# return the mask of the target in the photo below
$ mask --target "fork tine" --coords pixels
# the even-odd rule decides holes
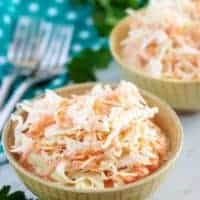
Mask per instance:
[[[28,17],[21,17],[18,22],[15,33],[13,42],[8,52],[8,56],[11,61],[17,65],[22,66],[28,66],[33,67],[37,70],[48,71],[51,66],[51,69],[60,67],[66,60],[67,55],[68,57],[69,46],[72,36],[72,27],[69,28],[65,26],[61,25],[55,25],[51,23],[45,21],[41,21],[33,20]],[[32,71],[32,68],[29,69]],[[39,69],[36,68],[39,67]]]
[[[63,27],[62,33],[63,33],[64,40],[62,48],[60,53],[60,57],[58,63],[59,66],[61,66],[66,63],[66,60],[67,62],[69,58],[68,55],[69,57],[70,44],[71,42],[74,29],[72,26],[70,27]]]
[[[41,60],[40,65],[42,62],[42,60],[44,56],[45,55],[49,45],[49,40],[50,42],[51,35],[53,28],[52,24],[44,21],[42,21],[40,27],[41,36],[38,44],[37,53],[36,52],[35,57],[36,55],[38,60]]]
[[[30,29],[28,40],[26,44],[26,46],[24,50],[24,56],[23,60],[28,64],[26,65],[31,65],[31,67],[35,66],[35,65],[37,61],[35,58],[36,49],[38,41],[40,36],[39,29],[39,21],[33,20],[31,20],[31,23],[30,23],[28,28]]]
[[[58,62],[59,58],[62,48],[64,41],[63,35],[62,32],[62,26],[58,26],[60,27],[57,27],[57,32],[55,36],[54,41],[52,41],[52,45],[50,49],[49,50],[49,63],[48,63],[52,68],[56,68],[54,67],[58,66]]]
[[[65,63],[67,59],[65,58],[68,56],[70,41],[71,43],[72,33],[72,27],[70,28],[60,25],[59,25],[53,29],[55,30],[52,34],[51,40],[48,48],[46,56],[44,58],[43,63],[42,61],[43,69],[44,69],[50,66],[52,70],[52,68],[60,67]],[[62,61],[61,59],[62,57]]]
[[[14,35],[13,42],[12,42],[10,47],[8,51],[8,57],[9,61],[14,61],[18,60],[21,54],[22,54],[23,48],[23,43],[24,39],[26,42],[27,31],[29,30],[25,29],[27,23],[28,24],[30,20],[24,17],[23,17],[21,18],[20,18],[16,26],[16,30]]]
[[[19,63],[20,66],[21,64],[21,60],[24,60],[24,53],[26,48],[28,48],[27,46],[27,42],[29,37],[30,31],[31,31],[29,27],[30,27],[31,22],[29,18],[25,17],[22,17],[19,21],[19,41],[18,45],[15,50],[16,55],[16,59],[17,63]]]
[[[59,49],[57,49],[56,54],[54,61],[54,66],[56,67],[63,66],[63,65],[68,59],[69,48],[70,42],[72,38],[72,27],[69,28],[65,27],[61,27],[61,32],[60,30],[61,34],[60,43],[61,43],[59,47]]]
[[[43,57],[41,65],[41,68],[44,69],[47,67],[51,66],[51,61],[53,56],[54,58],[54,53],[56,48],[58,44],[59,36],[59,26],[55,25],[57,26],[54,25],[54,27],[52,31],[51,37],[49,41],[49,45],[47,49],[46,50],[45,56]]]

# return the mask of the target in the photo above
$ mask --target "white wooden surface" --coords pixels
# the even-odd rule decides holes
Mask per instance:
[[[152,200],[198,200],[200,195],[200,113],[184,115],[180,115],[181,121],[184,128],[185,138],[183,151],[180,158],[177,163],[176,167],[168,177],[164,184],[162,185],[160,189],[152,198]],[[11,185],[14,191],[20,189],[26,191],[27,196],[33,196],[29,191],[28,192],[15,174],[13,170],[8,163],[4,165],[0,166],[0,188],[4,185]],[[116,81],[120,79],[119,73],[115,66],[111,66],[107,71],[97,72],[98,76],[101,81]]]

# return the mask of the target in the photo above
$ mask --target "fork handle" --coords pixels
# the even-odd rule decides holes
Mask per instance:
[[[21,84],[14,92],[12,96],[10,98],[8,102],[4,107],[1,112],[0,117],[0,136],[2,132],[5,124],[8,119],[10,115],[14,109],[16,105],[27,90],[33,83],[33,80],[29,78],[30,79],[27,79],[23,82]]]
[[[15,75],[9,75],[5,77],[4,77],[1,84],[0,93],[0,109],[2,108],[8,95],[8,94],[10,91],[12,85],[16,79],[17,76]]]

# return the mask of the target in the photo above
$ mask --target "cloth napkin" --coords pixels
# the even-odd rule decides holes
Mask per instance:
[[[69,56],[72,57],[78,53],[85,48],[99,49],[106,40],[99,37],[95,29],[91,16],[92,10],[89,5],[79,6],[72,4],[73,0],[50,0],[46,1],[42,0],[0,0],[0,80],[7,74],[9,73],[12,66],[8,63],[6,58],[7,50],[12,39],[13,32],[17,19],[21,16],[29,16],[35,18],[44,19],[53,23],[72,25],[74,26],[74,30],[71,47],[70,46]],[[30,89],[25,95],[24,98],[30,98],[36,95],[40,94],[46,89],[52,89],[63,86],[69,82],[69,78],[66,74],[62,74],[51,81],[45,84],[40,85]],[[2,143],[0,146],[0,163],[2,163],[6,160],[3,152]],[[18,85],[22,80],[17,80],[12,89],[13,91]]]

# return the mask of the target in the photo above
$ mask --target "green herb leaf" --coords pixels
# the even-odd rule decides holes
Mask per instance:
[[[149,0],[100,0],[72,0],[72,2],[75,2],[79,4],[88,3],[92,4],[93,10],[93,18],[94,24],[96,27],[100,35],[104,37],[109,35],[110,32],[115,24],[126,15],[125,10],[128,8],[138,9],[142,8],[148,4]]]
[[[72,0],[73,3],[83,4],[84,3],[90,3],[93,8],[93,13],[92,15],[94,23],[100,35],[104,37],[107,37],[115,24],[122,18],[126,15],[125,10],[129,8],[137,9],[145,6],[148,2],[148,0],[91,0]],[[67,64],[67,68],[71,79],[72,80],[79,83],[89,81],[96,81],[95,70],[98,69],[102,69],[107,67],[111,59],[110,51],[106,48],[102,48],[96,51],[89,49],[84,50],[78,55],[72,59],[70,63]]]
[[[2,195],[7,195],[8,194],[10,190],[10,186],[4,186],[0,191],[0,198],[1,196]]]
[[[73,3],[78,4],[88,3],[88,0],[72,0]]]
[[[89,81],[96,81],[95,70],[96,69],[102,69],[107,67],[111,59],[111,55],[108,49],[103,47],[103,48],[100,49],[96,51],[91,49],[87,49],[83,50],[80,54],[74,57],[66,66],[68,70],[71,81],[72,80],[77,83]]]
[[[10,190],[10,186],[4,186],[0,191],[0,199],[5,200],[3,199],[7,200],[6,199],[8,195]]]
[[[93,61],[94,64],[92,65],[98,69],[104,69],[108,67],[106,66],[110,63],[111,59],[111,55],[109,50],[105,48],[103,48],[99,49],[99,50],[95,52],[93,50],[94,56],[95,54]]]
[[[113,26],[108,25],[110,24],[104,23],[103,22],[105,19],[105,15],[104,11],[100,10],[95,10],[97,11],[93,12],[93,18],[94,24],[96,28],[97,29],[99,34],[104,37],[108,35],[109,34],[112,27]]]
[[[0,191],[0,200],[30,200],[32,199],[27,199],[24,193],[25,192],[19,191],[18,191],[11,193],[10,192],[11,187],[9,186],[5,186],[1,188]]]
[[[25,194],[21,191],[16,191],[18,192],[15,192],[9,195],[9,200],[26,200]]]
[[[134,9],[139,9],[147,5],[148,1],[149,0],[129,0],[129,6]]]

